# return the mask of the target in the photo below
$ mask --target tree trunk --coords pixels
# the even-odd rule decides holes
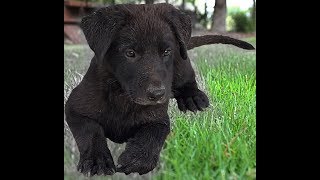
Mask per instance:
[[[253,5],[252,12],[253,10],[252,14],[252,18],[255,25],[256,19],[256,2],[257,1],[253,0]]]
[[[191,2],[194,8],[195,7],[196,9],[195,1],[196,0],[192,0]]]
[[[182,2],[181,6],[182,10],[185,10],[185,0],[182,0]]]
[[[226,32],[226,0],[216,0],[215,2],[214,11],[212,19],[212,31],[219,32],[217,33],[222,33]]]
[[[169,0],[165,0],[166,3],[169,3]]]
[[[202,14],[201,16],[201,20],[203,20],[203,25],[206,30],[208,23],[207,18],[208,14],[207,9],[207,3],[205,3],[204,12],[203,16]]]
[[[148,4],[154,4],[154,0],[145,0],[145,3]]]

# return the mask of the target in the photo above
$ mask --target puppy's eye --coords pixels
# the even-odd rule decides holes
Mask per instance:
[[[126,56],[132,58],[136,57],[135,56],[135,52],[132,50],[127,50],[125,53]]]
[[[163,54],[163,56],[169,56],[171,53],[171,49],[169,48],[165,50]]]

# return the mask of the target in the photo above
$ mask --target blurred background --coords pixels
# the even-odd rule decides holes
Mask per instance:
[[[79,23],[82,17],[90,13],[96,9],[114,4],[132,3],[139,4],[143,4],[164,3],[164,2],[172,4],[189,15],[192,20],[193,34],[206,34],[211,33],[228,34],[234,37],[240,37],[255,36],[256,0],[64,0],[64,43],[69,44],[85,43],[85,40],[79,27]]]
[[[172,131],[169,135],[161,152],[159,164],[153,171],[141,176],[135,173],[126,176],[122,173],[117,173],[112,176],[102,176],[86,177],[76,171],[76,166],[79,160],[79,152],[67,123],[64,120],[64,179],[71,180],[93,179],[98,180],[106,179],[119,180],[133,179],[146,180],[152,179],[171,180],[191,180],[214,179],[221,180],[256,179],[256,70],[256,51],[244,50],[230,45],[217,44],[204,46],[187,51],[193,67],[196,72],[196,79],[200,88],[209,96],[210,106],[205,111],[195,114],[189,112],[183,113],[178,110],[175,100],[170,100],[169,113]],[[92,51],[88,46],[79,25],[82,17],[90,13],[96,9],[114,4],[133,3],[139,4],[148,3],[161,3],[166,2],[172,4],[189,15],[192,20],[192,35],[213,34],[222,34],[249,42],[256,47],[256,0],[250,0],[89,0],[64,0],[64,104],[73,89],[79,84],[87,70],[91,59],[94,55]],[[125,144],[117,144],[108,140],[108,145],[115,162],[124,149]]]

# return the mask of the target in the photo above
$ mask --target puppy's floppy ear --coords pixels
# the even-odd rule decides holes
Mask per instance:
[[[187,54],[187,49],[186,45],[191,37],[191,20],[190,16],[187,15],[178,9],[172,8],[172,11],[168,13],[165,17],[166,20],[169,24],[174,32],[179,44],[180,48],[180,55],[183,59],[187,59],[188,55]]]
[[[82,19],[80,26],[82,29],[89,46],[94,52],[96,56],[99,60],[102,60],[112,42],[115,35],[117,31],[124,22],[125,15],[120,10],[119,6],[109,6],[111,7],[102,8],[87,16]]]

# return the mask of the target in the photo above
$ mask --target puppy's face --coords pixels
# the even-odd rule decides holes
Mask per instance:
[[[143,105],[152,105],[168,101],[171,93],[171,88],[173,76],[173,63],[174,57],[177,51],[177,45],[174,34],[171,30],[168,24],[160,20],[154,21],[150,18],[132,19],[132,21],[120,29],[106,54],[106,59],[111,67],[112,72],[128,95],[135,103]]]
[[[190,18],[185,15],[171,5],[167,4],[137,5],[128,4],[126,5],[116,5],[103,8],[82,19],[81,26],[91,49],[95,52],[99,64],[109,72],[112,73],[126,93],[136,103],[142,105],[153,105],[167,102],[171,94],[171,89],[173,78],[173,61],[178,61],[187,59],[187,51],[185,42],[188,42],[191,35],[191,23]]]

